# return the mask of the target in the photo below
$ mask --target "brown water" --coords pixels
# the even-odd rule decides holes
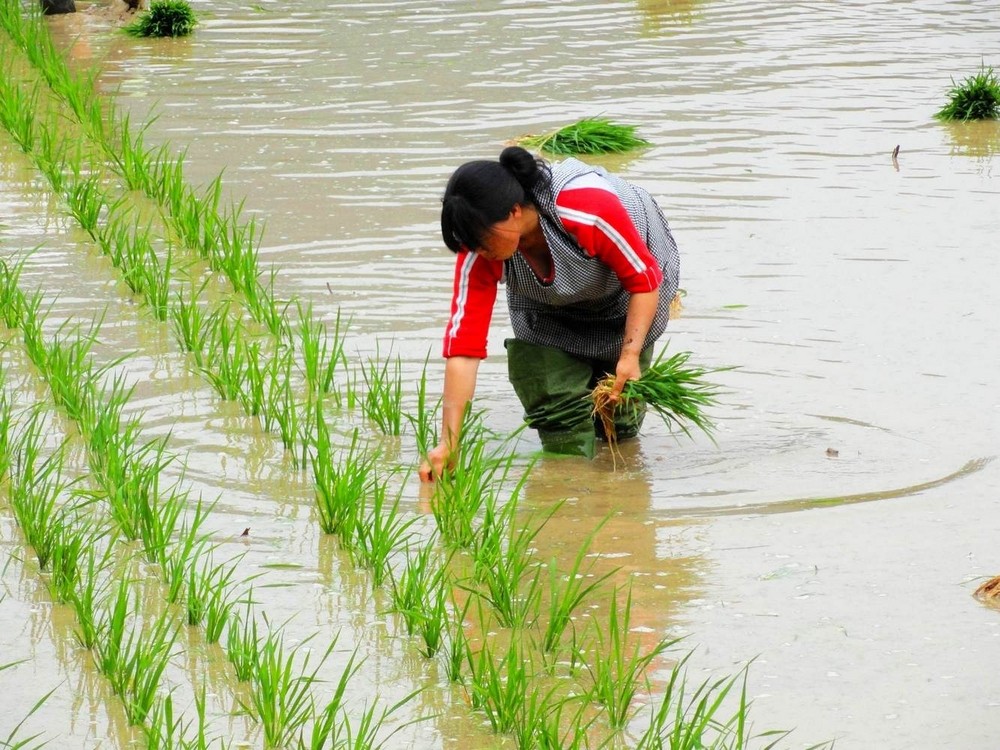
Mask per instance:
[[[933,0],[780,4],[713,0],[478,4],[469,2],[261,3],[195,3],[203,22],[188,40],[156,42],[113,36],[96,13],[52,23],[81,61],[102,63],[102,84],[137,121],[158,114],[146,139],[188,149],[188,178],[203,183],[225,168],[227,190],[267,222],[262,258],[279,266],[278,290],[310,299],[329,321],[339,307],[353,319],[348,348],[362,358],[392,343],[414,381],[429,350],[435,386],[440,387],[439,339],[448,310],[452,259],[436,237],[437,201],[450,170],[467,159],[494,156],[509,138],[601,113],[638,126],[653,148],[604,162],[661,199],[681,248],[685,309],[665,339],[709,366],[740,365],[719,378],[730,391],[718,413],[718,441],[677,441],[652,422],[615,474],[610,457],[542,461],[526,487],[526,503],[538,508],[566,498],[539,545],[570,560],[581,538],[611,511],[594,549],[635,576],[637,631],[645,638],[686,635],[695,678],[734,671],[754,656],[749,685],[757,729],[797,728],[787,747],[837,738],[837,748],[993,748],[1000,725],[1000,619],[970,597],[978,578],[999,573],[1000,318],[994,309],[1000,268],[1000,188],[996,180],[1000,124],[943,125],[932,118],[949,87],[1000,50],[1000,13],[992,3]],[[137,350],[128,365],[150,435],[172,432],[171,449],[186,457],[191,486],[220,501],[209,523],[226,550],[247,553],[240,570],[265,574],[264,608],[296,638],[343,631],[334,666],[361,644],[364,682],[389,700],[431,681],[433,685],[409,711],[442,714],[397,736],[398,747],[483,747],[497,745],[432,669],[398,638],[367,583],[317,530],[309,488],[282,460],[279,448],[186,371],[167,330],[139,316],[107,264],[73,227],[5,136],[0,139],[0,231],[5,255],[43,243],[25,271],[26,287],[45,286],[57,317],[90,316],[109,305],[101,351]],[[0,739],[49,688],[57,691],[30,726],[56,737],[54,747],[121,747],[129,743],[120,715],[72,642],[71,627],[16,560],[3,571],[0,661],[29,660],[0,674],[4,697]],[[510,328],[500,301],[477,399],[498,431],[517,428],[520,410],[506,379],[501,343]],[[175,682],[207,673],[214,729],[252,747],[261,744],[230,711],[233,693],[209,650],[194,643],[176,666]],[[427,493],[412,476],[404,486],[408,508],[421,513]],[[417,462],[412,439],[392,447],[403,466]],[[12,524],[3,521],[3,556],[19,553]],[[524,454],[539,446],[527,435]]]

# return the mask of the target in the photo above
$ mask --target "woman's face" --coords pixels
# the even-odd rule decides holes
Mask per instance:
[[[521,236],[520,229],[519,207],[515,207],[515,209],[507,219],[493,224],[489,232],[484,238],[480,247],[476,248],[475,252],[485,259],[492,261],[504,261],[512,257],[517,251]]]

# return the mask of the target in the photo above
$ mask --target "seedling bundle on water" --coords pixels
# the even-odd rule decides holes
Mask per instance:
[[[519,145],[557,155],[620,153],[651,144],[635,135],[636,126],[616,124],[605,118],[583,118],[572,124],[546,134],[537,136],[529,135],[518,139]]]
[[[935,118],[946,121],[967,121],[1000,118],[1000,81],[995,74],[993,68],[982,66],[976,74],[967,78],[960,84],[954,84],[949,92],[949,103],[935,114]]]
[[[691,352],[680,352],[667,357],[665,349],[638,380],[628,381],[621,394],[621,403],[616,405],[611,397],[615,376],[609,375],[599,382],[592,392],[593,414],[599,420],[612,449],[618,443],[614,419],[616,409],[638,408],[643,403],[660,415],[672,432],[676,427],[690,437],[690,426],[697,427],[712,439],[714,426],[705,410],[716,405],[719,386],[704,380],[706,375],[733,369],[729,367],[706,369],[687,365]]]
[[[197,22],[195,15],[189,4],[184,0],[154,0],[150,6],[150,10],[133,23],[124,27],[124,31],[133,37],[174,37],[185,36],[191,33]]]

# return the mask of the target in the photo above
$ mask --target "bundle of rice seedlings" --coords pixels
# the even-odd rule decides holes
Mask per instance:
[[[953,85],[949,92],[950,102],[934,115],[938,119],[948,121],[968,121],[1000,118],[1000,81],[994,73],[994,69],[983,66],[978,73],[965,79],[962,83],[957,85],[952,81]]]
[[[709,374],[735,369],[731,367],[705,369],[688,365],[691,352],[680,352],[667,357],[665,349],[638,380],[628,381],[622,391],[620,404],[612,403],[611,396],[615,378],[612,374],[601,380],[592,391],[593,416],[599,419],[612,451],[617,444],[614,416],[616,409],[636,408],[641,401],[661,417],[672,432],[677,428],[691,438],[690,427],[696,427],[714,441],[714,424],[705,411],[716,405],[720,387],[703,379]]]
[[[516,143],[522,146],[557,155],[620,153],[651,144],[647,141],[634,135],[637,126],[616,124],[605,118],[596,117],[582,119],[575,123],[543,135],[529,135],[521,137]]]
[[[194,12],[186,0],[155,0],[151,3],[149,11],[141,16],[133,23],[123,27],[124,31],[133,37],[174,37],[185,36],[191,33],[197,22]]]

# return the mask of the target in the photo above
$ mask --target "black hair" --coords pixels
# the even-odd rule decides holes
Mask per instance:
[[[457,169],[448,181],[442,201],[441,225],[443,240],[448,248],[457,253],[464,249],[474,250],[479,247],[492,225],[507,218],[515,205],[534,205],[532,191],[551,181],[549,164],[520,147],[512,146],[502,150],[498,161],[481,160],[468,162]]]

